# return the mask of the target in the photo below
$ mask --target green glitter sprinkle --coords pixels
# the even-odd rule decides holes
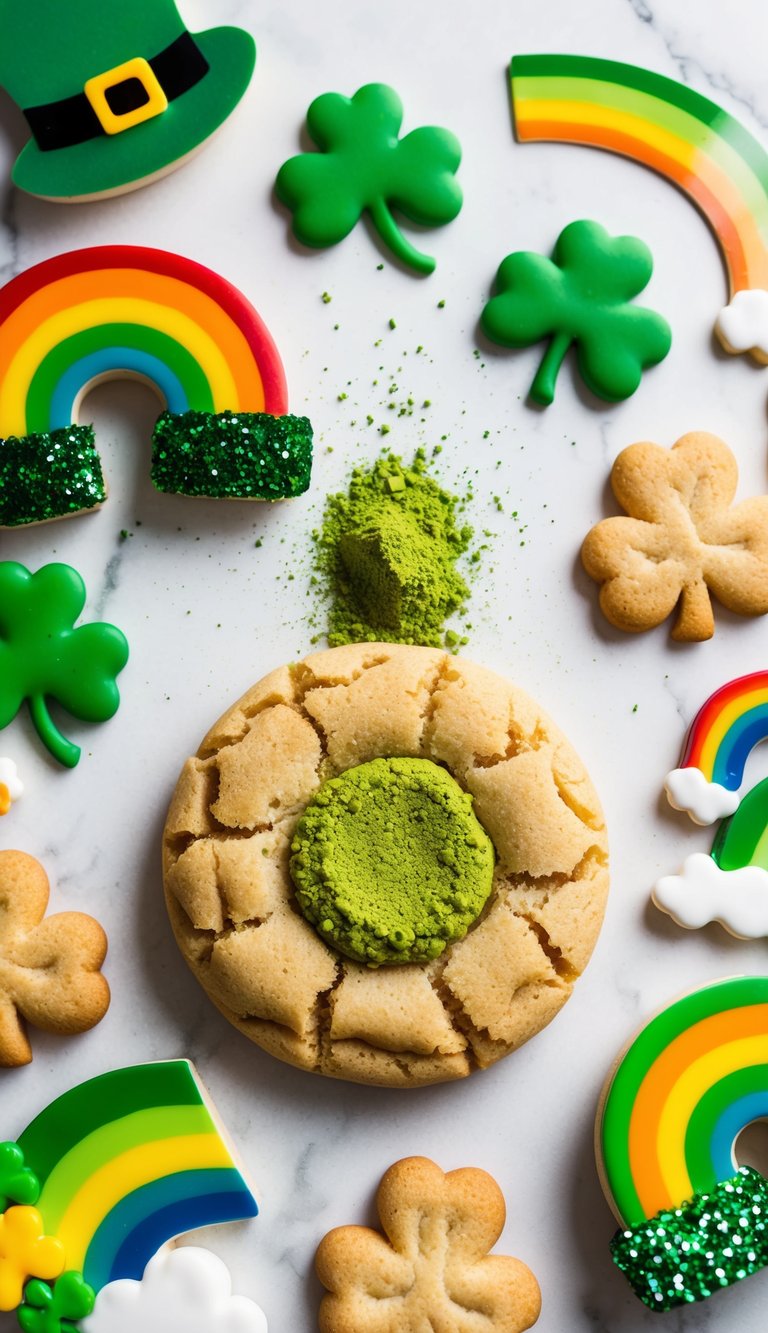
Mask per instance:
[[[157,490],[195,497],[273,501],[302,495],[309,488],[312,462],[312,428],[307,418],[288,415],[276,417],[268,414],[223,412],[217,415],[191,411],[184,414],[164,413],[158,420],[153,437],[152,480]]]
[[[456,569],[456,562],[469,546],[473,529],[456,525],[457,500],[428,475],[424,451],[418,451],[410,467],[388,451],[369,470],[355,469],[347,492],[328,496],[322,529],[317,539],[316,567],[324,592],[331,598],[328,637],[330,646],[363,641],[401,642],[440,647],[447,643],[444,623],[469,597],[468,587]]]
[[[491,891],[495,857],[492,843],[473,813],[472,799],[443,768],[427,759],[377,759],[353,768],[324,784],[305,810],[292,842],[291,873],[301,909],[327,943],[347,956],[371,966],[431,961],[464,935],[480,913]]]
[[[701,1193],[675,1210],[661,1211],[646,1222],[616,1234],[610,1245],[614,1262],[627,1277],[637,1296],[651,1309],[662,1312],[706,1298],[768,1266],[768,1181],[754,1169],[745,1166],[732,1178],[716,1185],[710,1193]]]
[[[0,526],[8,528],[45,522],[96,508],[106,500],[106,490],[92,426],[72,426],[47,433],[35,433],[21,438],[11,437],[0,441]]]

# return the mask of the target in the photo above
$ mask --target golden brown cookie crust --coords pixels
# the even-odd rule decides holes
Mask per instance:
[[[461,1078],[509,1053],[544,1027],[566,1002],[593,949],[602,921],[608,885],[606,832],[600,804],[587,774],[565,737],[529,696],[495,673],[437,650],[388,644],[357,644],[320,652],[259,682],[212,727],[197,754],[184,765],[169,810],[163,841],[165,893],[174,933],[188,965],[225,1017],[263,1049],[303,1069],[369,1084],[410,1087]],[[427,758],[443,764],[475,799],[475,812],[494,842],[498,858],[491,897],[471,931],[432,963],[369,970],[332,952],[296,907],[288,866],[292,832],[309,799],[323,781],[360,762],[392,756]]]

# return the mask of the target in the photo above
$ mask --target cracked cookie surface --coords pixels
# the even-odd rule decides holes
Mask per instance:
[[[163,840],[166,901],[177,942],[190,968],[224,1016],[259,1046],[294,1065],[326,1075],[388,1086],[415,1086],[464,1077],[506,1055],[543,1028],[566,1002],[597,941],[608,887],[607,842],[602,812],[588,775],[564,736],[530,697],[494,672],[434,649],[387,644],[354,644],[317,653],[260,681],[212,727],[196,755],[184,764],[169,810]],[[289,869],[293,832],[308,803],[326,779],[380,757],[425,758],[443,766],[474,799],[474,812],[495,845],[496,859],[492,891],[484,909],[464,938],[429,963],[370,969],[333,951],[299,912]]]

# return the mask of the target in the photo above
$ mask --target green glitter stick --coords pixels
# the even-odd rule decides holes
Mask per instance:
[[[312,427],[307,418],[288,415],[278,417],[263,413],[210,413],[191,411],[184,414],[163,413],[157,422],[153,437],[152,480],[157,490],[190,496],[223,499],[277,500],[299,496],[309,488],[312,462]]]

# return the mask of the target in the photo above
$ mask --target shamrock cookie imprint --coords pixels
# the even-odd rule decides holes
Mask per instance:
[[[589,576],[601,583],[600,606],[608,620],[621,631],[638,632],[655,627],[676,611],[671,637],[678,641],[701,641],[713,637],[714,623],[710,592],[730,610],[741,615],[761,615],[768,612],[768,495],[745,500],[732,507],[739,473],[733,454],[719,438],[699,431],[685,435],[668,451],[652,443],[633,444],[617,457],[610,480],[616,499],[631,517],[611,517],[595,525],[582,546],[582,561]]]
[[[332,1230],[322,1241],[315,1260],[318,1276],[329,1292],[321,1302],[319,1322],[321,1333],[419,1333],[430,1328],[452,1333],[481,1327],[491,1333],[523,1333],[537,1321],[541,1304],[538,1282],[525,1264],[515,1258],[488,1255],[504,1228],[506,1213],[503,1195],[493,1178],[482,1170],[465,1168],[445,1174],[429,1159],[414,1157],[396,1163],[385,1173],[377,1194],[377,1206],[385,1236],[367,1227],[347,1226]]]
[[[100,972],[107,950],[107,939],[99,923],[82,913],[67,913],[45,917],[49,896],[48,879],[41,865],[32,857],[20,851],[0,851],[0,1068],[24,1065],[32,1060],[32,1052],[22,1024],[22,1018],[42,1031],[65,1035],[84,1032],[99,1023],[109,1007],[109,987]]]
[[[606,836],[599,802],[583,766],[558,728],[525,692],[491,672],[437,649],[367,642],[328,650],[272,672],[222,717],[181,772],[163,836],[166,901],[178,944],[193,973],[226,1018],[269,1053],[312,1072],[386,1086],[409,1087],[465,1077],[507,1055],[549,1023],[568,999],[590,956],[601,925],[608,882]]]

